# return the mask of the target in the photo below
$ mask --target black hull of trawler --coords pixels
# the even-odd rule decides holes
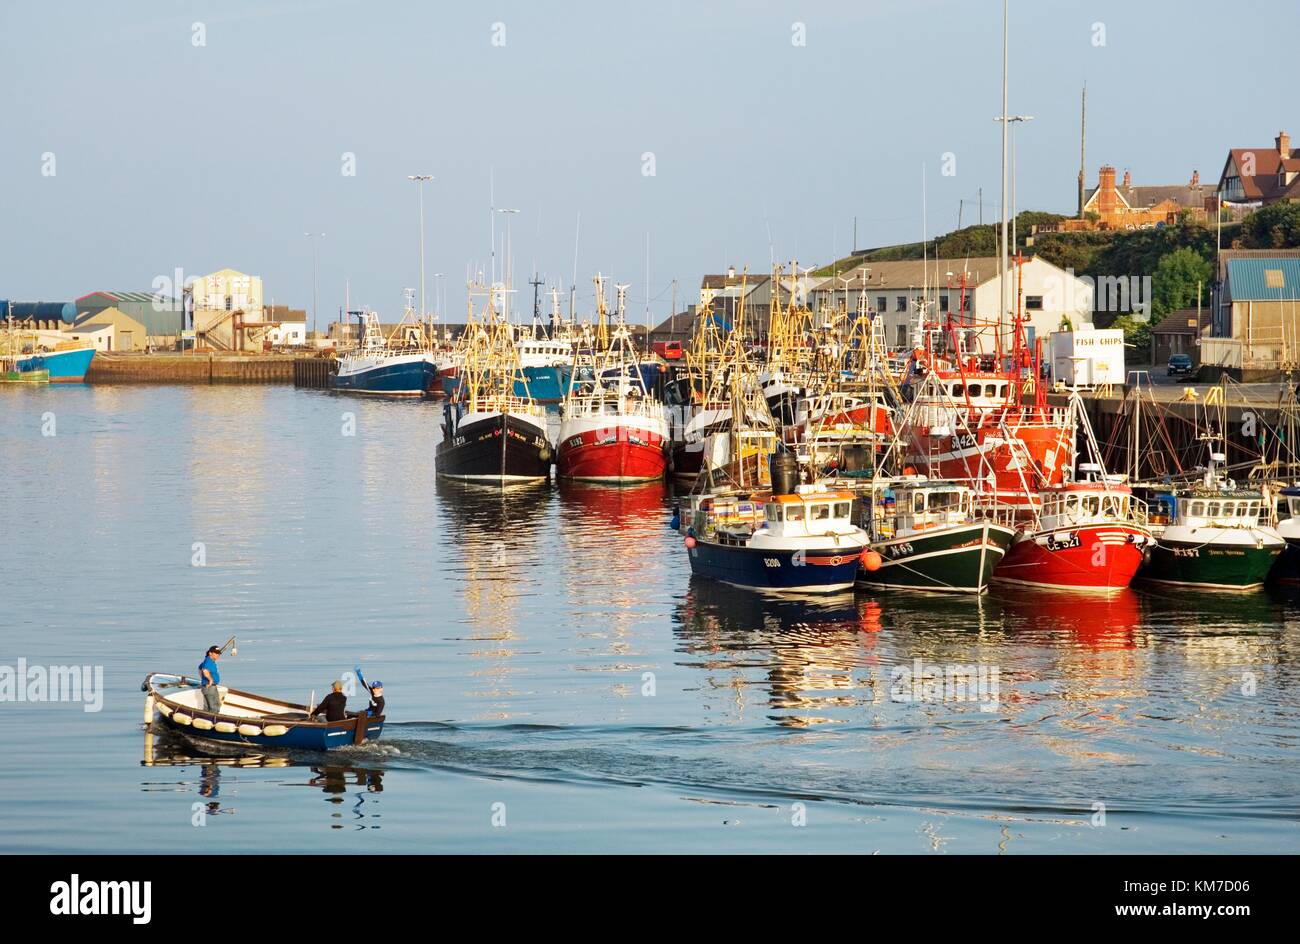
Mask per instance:
[[[491,482],[536,481],[549,479],[553,450],[544,433],[535,425],[506,413],[496,413],[486,418],[459,425],[450,436],[444,424],[444,440],[437,445],[435,459],[437,476],[456,480]]]

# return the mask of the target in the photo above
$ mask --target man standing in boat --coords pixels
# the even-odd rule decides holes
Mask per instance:
[[[207,650],[205,658],[198,667],[205,707],[210,712],[219,713],[221,709],[221,697],[219,688],[220,676],[217,663],[222,654],[222,650],[220,646],[213,645]]]

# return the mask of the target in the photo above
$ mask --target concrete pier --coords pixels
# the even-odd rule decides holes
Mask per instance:
[[[305,358],[291,354],[166,353],[162,354],[129,354],[100,352],[95,355],[86,377],[88,383],[242,384],[293,383],[295,379],[295,362],[300,360],[327,366],[333,362],[324,358]]]

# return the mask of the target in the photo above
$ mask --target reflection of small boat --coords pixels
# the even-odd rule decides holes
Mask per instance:
[[[379,739],[385,716],[368,716],[365,712],[351,713],[343,721],[317,722],[308,715],[309,706],[285,702],[221,686],[222,706],[219,713],[207,712],[197,680],[163,673],[149,673],[141,687],[147,694],[146,715],[150,723],[156,711],[166,727],[191,736],[222,742],[272,748],[310,750],[329,750]]]

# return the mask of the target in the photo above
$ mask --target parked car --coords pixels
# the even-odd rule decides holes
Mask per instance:
[[[1193,372],[1193,365],[1190,355],[1175,353],[1170,356],[1167,367],[1167,377],[1182,376],[1190,376]]]

